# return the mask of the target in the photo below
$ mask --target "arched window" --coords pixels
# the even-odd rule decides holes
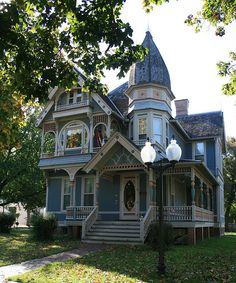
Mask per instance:
[[[106,126],[103,124],[98,124],[94,129],[93,146],[96,147],[100,147],[105,143],[107,139],[106,130]]]
[[[77,149],[87,148],[88,146],[89,138],[89,131],[87,126],[81,121],[73,121],[75,122],[71,122],[64,127],[61,132],[60,139],[62,149],[66,149],[66,150],[78,148]]]
[[[44,136],[43,148],[42,151],[43,155],[54,155],[55,151],[55,133],[53,132],[47,132]]]

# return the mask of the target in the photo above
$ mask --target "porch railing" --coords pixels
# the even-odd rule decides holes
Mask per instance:
[[[80,107],[88,106],[90,103],[90,101],[88,100],[84,100],[76,103],[69,104],[59,105],[56,106],[56,111],[66,110],[75,108]]]
[[[192,219],[192,206],[175,206],[177,207],[169,206],[164,206],[164,220],[167,221],[191,221]]]
[[[147,212],[144,217],[145,218],[140,218],[140,238],[143,243],[147,235],[150,224],[156,219],[156,211],[157,207],[155,206],[150,206]]]
[[[84,239],[87,231],[88,231],[95,222],[98,216],[98,208],[99,207],[95,206],[88,216],[82,223],[82,239]]]
[[[201,221],[214,222],[214,215],[213,211],[210,211],[206,209],[198,207],[199,206],[192,206],[193,210],[193,217],[192,215],[193,221]]]
[[[94,207],[95,206],[70,206],[66,208],[66,220],[75,220],[82,221],[86,219],[90,214],[93,211]]]

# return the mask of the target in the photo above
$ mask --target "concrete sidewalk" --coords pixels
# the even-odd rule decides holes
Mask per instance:
[[[17,275],[25,273],[46,265],[55,262],[61,262],[78,257],[80,257],[89,253],[104,249],[108,247],[108,245],[102,244],[81,244],[79,248],[70,251],[64,252],[50,256],[39,259],[30,260],[19,264],[15,264],[7,266],[0,267],[0,283],[11,282],[6,280],[8,277]]]

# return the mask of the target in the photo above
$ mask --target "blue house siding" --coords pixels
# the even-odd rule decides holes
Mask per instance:
[[[59,179],[49,179],[48,182],[48,196],[47,211],[60,211],[61,209],[61,179],[57,178]]]
[[[82,205],[81,200],[81,192],[82,194],[81,189],[81,177],[77,177],[76,180],[76,185],[75,200],[75,205],[78,206]]]
[[[185,146],[185,157],[184,158],[188,159],[192,159],[192,143],[186,143]]]
[[[207,167],[211,170],[214,175],[215,173],[216,164],[215,155],[215,145],[213,141],[208,141],[206,144],[207,163]]]
[[[121,176],[117,175],[113,177],[113,181],[104,178],[100,179],[100,182],[98,190],[98,194],[99,212],[102,220],[112,220],[119,219],[119,215],[120,195],[120,177]],[[107,214],[104,212],[111,212],[111,213]]]
[[[140,174],[140,185],[139,183],[140,187],[140,208],[139,206],[140,211],[146,211],[146,198],[147,194],[146,187],[146,174]]]

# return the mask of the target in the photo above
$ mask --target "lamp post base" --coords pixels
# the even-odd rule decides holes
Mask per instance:
[[[159,276],[164,275],[166,271],[166,267],[164,262],[162,263],[159,262],[157,268],[157,273]]]

